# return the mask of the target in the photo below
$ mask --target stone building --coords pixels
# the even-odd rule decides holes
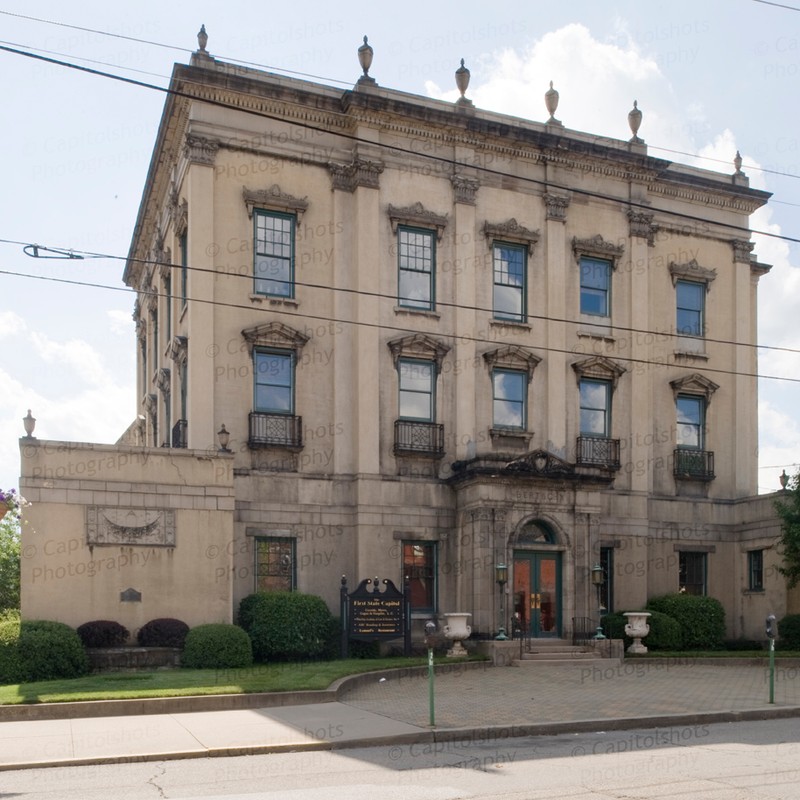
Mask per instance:
[[[136,293],[139,417],[115,447],[22,440],[22,489],[34,502],[25,536],[36,551],[23,568],[23,614],[80,623],[101,616],[134,627],[161,615],[194,623],[233,619],[239,599],[255,590],[295,589],[321,595],[336,612],[340,576],[409,579],[415,624],[450,611],[469,612],[476,635],[520,627],[536,637],[569,637],[578,626],[596,623],[599,608],[637,610],[650,596],[681,590],[712,595],[725,604],[729,636],[759,636],[765,614],[786,610],[786,592],[774,546],[778,529],[769,497],[757,497],[756,297],[758,280],[770,270],[753,256],[747,219],[770,195],[751,188],[738,159],[731,175],[654,158],[638,134],[641,112],[633,105],[628,142],[575,131],[555,118],[558,96],[551,86],[545,97],[549,120],[536,122],[477,109],[467,97],[469,73],[463,66],[455,73],[461,96],[454,104],[383,88],[370,77],[371,47],[359,49],[363,74],[350,91],[217,61],[201,41],[189,65],[175,65],[123,279]],[[89,567],[108,558],[107,570]]]

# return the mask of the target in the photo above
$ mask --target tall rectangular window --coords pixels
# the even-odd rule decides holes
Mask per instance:
[[[525,246],[504,244],[493,244],[493,315],[495,319],[524,322],[526,318],[526,266],[527,254]]]
[[[580,257],[580,313],[606,317],[610,316],[611,261],[589,257]]]
[[[255,237],[255,261],[254,265],[255,293],[288,298],[294,297],[294,260],[295,238],[295,217],[290,215],[256,209],[254,213]]]
[[[704,284],[694,282],[678,280],[676,284],[677,324],[677,331],[680,335],[700,337],[704,335],[704,307],[706,288]]]
[[[580,402],[580,432],[582,436],[588,436],[609,437],[611,428],[610,419],[610,407],[611,385],[606,381],[587,379],[581,379],[579,386]]]
[[[180,260],[181,270],[181,307],[185,306],[188,298],[188,251],[187,233],[185,230],[179,237]]]
[[[436,613],[437,607],[436,574],[436,543],[403,542],[403,579],[409,578],[410,603],[412,611]]]
[[[401,419],[409,419],[433,422],[435,418],[435,366],[433,362],[421,361],[401,358],[398,362],[399,382],[399,415]]]
[[[171,342],[172,334],[172,308],[171,285],[171,276],[166,276],[164,283],[164,292],[166,296],[166,336],[167,346]]]
[[[403,307],[426,310],[433,310],[435,303],[435,239],[432,231],[403,227],[398,227],[398,304]]]
[[[703,397],[688,395],[678,395],[676,403],[677,407],[677,447],[700,450],[704,450],[704,429],[705,401]]]
[[[159,358],[159,342],[158,319],[158,315],[156,311],[151,312],[152,343],[152,356],[153,364],[152,369],[155,370],[158,368]]]
[[[679,556],[679,590],[689,595],[707,595],[707,552],[698,552],[680,551]]]
[[[764,551],[759,549],[747,552],[748,562],[748,591],[764,591],[763,557]]]
[[[293,591],[296,586],[296,539],[289,537],[255,537],[254,570],[254,591],[276,592],[281,591]]]
[[[524,430],[527,425],[526,400],[527,390],[527,374],[523,372],[503,369],[496,369],[492,371],[493,394],[493,426],[497,428]]]
[[[255,390],[254,406],[256,412],[285,414],[290,415],[294,413],[294,354],[262,350],[254,350]]]

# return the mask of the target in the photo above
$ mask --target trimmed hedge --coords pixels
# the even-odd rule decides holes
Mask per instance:
[[[81,677],[89,672],[88,659],[80,638],[74,629],[65,624],[51,621],[11,621],[0,624],[0,684],[14,684],[45,680]]]
[[[180,620],[171,618],[158,618],[149,621],[137,631],[137,642],[144,647],[166,647],[183,648],[190,629],[186,623]]]
[[[724,648],[725,632],[725,614],[721,603],[713,597],[676,593],[650,599],[646,607],[648,611],[657,611],[668,615],[677,621],[681,630],[681,650],[711,650]]]
[[[212,623],[198,626],[191,629],[186,637],[181,660],[182,667],[197,669],[241,668],[250,666],[253,662],[252,645],[247,633],[237,625],[221,623]]]
[[[663,613],[647,609],[651,616],[647,619],[650,630],[648,636],[642,640],[644,645],[650,650],[668,651],[681,649],[682,636],[680,626],[676,620]],[[607,638],[623,639],[625,650],[634,641],[625,634],[624,630],[627,620],[623,613],[617,612],[603,617],[601,621],[604,634]]]
[[[254,659],[259,662],[304,660],[322,657],[326,652],[332,629],[332,616],[325,602],[318,596],[294,592],[261,592],[247,596],[241,601],[239,611],[239,623],[248,633],[252,641]]]
[[[84,647],[91,648],[116,647],[122,645],[128,640],[129,632],[125,627],[116,621],[104,620],[95,620],[80,625],[77,629],[77,633]]]
[[[776,644],[780,649],[789,650],[800,650],[800,614],[792,614],[784,616],[778,623],[778,630],[779,640]]]

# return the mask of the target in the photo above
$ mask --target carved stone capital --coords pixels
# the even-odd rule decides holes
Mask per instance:
[[[531,230],[519,224],[515,218],[513,218],[504,223],[498,224],[492,224],[487,221],[484,225],[484,234],[488,241],[490,248],[494,241],[498,240],[525,244],[528,248],[529,254],[533,255],[534,246],[538,241],[540,237],[539,231]]]
[[[159,368],[156,379],[156,386],[164,395],[168,395],[171,390],[171,371],[167,368]]]
[[[443,233],[448,221],[448,216],[437,214],[424,208],[421,202],[417,202],[413,206],[398,208],[390,204],[388,208],[388,213],[391,223],[393,232],[396,233],[399,224],[417,226],[425,228],[435,228],[437,232],[437,239],[441,241]]]
[[[699,265],[694,259],[686,263],[679,264],[675,262],[669,262],[669,269],[674,286],[678,280],[683,279],[705,284],[707,292],[711,283],[716,277],[717,273],[715,269],[708,269]]]
[[[731,244],[733,249],[733,259],[734,263],[739,263],[750,264],[751,258],[751,253],[754,248],[754,243],[744,240],[731,240]]]
[[[465,204],[472,205],[476,205],[476,194],[480,185],[479,180],[460,175],[454,175],[450,178],[453,189],[455,202]]]
[[[570,198],[566,196],[555,195],[551,193],[544,193],[543,198],[546,205],[546,220],[552,220],[566,222],[566,210],[570,203]]]
[[[278,184],[274,184],[266,189],[251,190],[246,187],[243,188],[243,198],[247,208],[248,217],[252,219],[254,208],[261,208],[296,214],[298,222],[309,205],[306,197],[299,198],[282,191]]]
[[[169,344],[168,353],[169,358],[179,365],[186,363],[188,355],[188,338],[184,336],[175,336]]]
[[[630,235],[633,237],[646,239],[649,246],[654,246],[655,240],[656,227],[653,224],[653,213],[633,210],[628,210],[627,215],[629,221]]]
[[[220,145],[219,141],[200,136],[189,134],[186,138],[184,145],[184,155],[190,163],[208,166],[214,166],[216,155]]]
[[[384,169],[383,163],[357,158],[349,164],[345,165],[333,163],[328,164],[332,182],[332,188],[352,193],[357,188],[362,187],[379,189],[379,177]]]

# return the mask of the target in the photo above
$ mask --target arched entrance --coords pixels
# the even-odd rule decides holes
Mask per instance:
[[[512,594],[515,623],[524,634],[539,638],[557,638],[561,636],[562,624],[562,559],[552,527],[541,521],[533,521],[525,524],[516,537],[513,550]]]

